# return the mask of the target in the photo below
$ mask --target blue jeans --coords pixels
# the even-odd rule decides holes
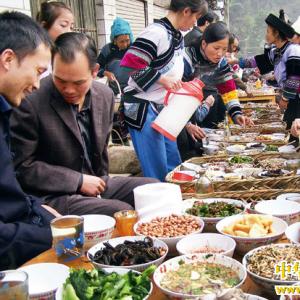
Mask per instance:
[[[140,162],[143,173],[145,177],[149,177],[156,178],[164,182],[166,175],[182,162],[181,160],[176,141],[175,142],[168,139],[158,132],[151,127],[151,123],[154,121],[157,116],[157,114],[153,109],[150,104],[148,107],[146,120],[142,129],[143,130],[137,130],[129,127],[129,132],[131,136],[134,147]]]

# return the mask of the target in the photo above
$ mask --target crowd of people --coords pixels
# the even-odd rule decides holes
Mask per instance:
[[[291,25],[285,19],[282,10],[279,17],[272,14],[266,16],[266,47],[263,54],[252,57],[237,58],[239,50],[239,40],[215,14],[209,10],[206,0],[171,0],[167,15],[151,24],[134,39],[129,23],[121,18],[115,18],[111,30],[111,41],[98,52],[94,41],[88,35],[74,32],[74,16],[71,9],[64,3],[56,1],[42,3],[36,21],[20,12],[4,12],[0,14],[0,203],[0,270],[16,267],[52,246],[49,222],[56,216],[70,214],[79,215],[93,213],[112,215],[117,211],[134,208],[133,189],[138,186],[165,180],[165,175],[190,156],[200,155],[201,141],[205,136],[204,127],[212,128],[225,119],[226,111],[233,122],[242,126],[252,126],[252,120],[244,115],[239,102],[237,88],[247,89],[241,74],[242,68],[249,68],[259,76],[273,71],[276,84],[282,94],[278,104],[285,110],[285,119],[292,134],[298,139],[300,132],[300,18]],[[184,81],[190,81],[199,78],[205,85],[203,90],[204,100],[182,131],[176,141],[171,141],[150,126],[164,106],[164,98],[169,90],[175,91],[181,88]],[[143,173],[144,177],[110,177],[108,173],[108,145],[114,120],[114,97],[121,92],[122,96],[118,119],[129,133]],[[97,77],[107,77],[108,86],[93,80]],[[182,32],[190,31],[183,37]]]

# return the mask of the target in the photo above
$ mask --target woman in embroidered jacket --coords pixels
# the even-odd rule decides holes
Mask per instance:
[[[217,22],[208,26],[204,32],[199,47],[194,46],[185,48],[184,57],[184,80],[190,80],[197,77],[203,81],[205,85],[204,90],[212,91],[215,90],[220,94],[230,116],[235,123],[245,126],[245,125],[252,124],[251,120],[243,115],[238,98],[238,94],[234,80],[232,71],[224,56],[227,52],[229,37],[229,32],[226,26],[223,22]],[[190,125],[187,129],[189,133],[193,138],[196,125]]]
[[[151,127],[151,124],[154,120],[163,106],[163,101],[168,89],[178,90],[181,86],[181,81],[183,73],[183,37],[179,30],[186,31],[192,27],[200,16],[207,12],[207,4],[205,0],[171,0],[169,11],[166,17],[157,21],[146,28],[138,37],[126,53],[120,65],[131,73],[127,86],[124,90],[124,108],[125,122],[127,123],[134,147],[140,162],[144,176],[157,178],[163,181],[167,173],[181,163],[180,157],[176,142],[170,141]]]
[[[300,46],[289,42],[288,39],[293,37],[295,30],[284,21],[284,13],[281,9],[281,19],[272,14],[267,17],[265,21],[267,23],[266,40],[269,44],[273,44],[275,46],[268,49],[264,54],[256,56],[252,58],[242,58],[238,61],[241,67],[258,67],[261,73],[264,74],[274,70],[274,75],[278,85],[282,92],[282,96],[279,104],[282,109],[286,109],[284,116],[284,119],[287,124],[287,129],[290,129],[293,120],[300,117],[300,99],[299,95],[300,91]]]

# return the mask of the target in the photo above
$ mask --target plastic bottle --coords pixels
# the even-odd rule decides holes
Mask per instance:
[[[196,183],[195,189],[197,194],[204,194],[213,193],[214,191],[213,184],[209,178],[207,176],[203,175],[202,175]]]

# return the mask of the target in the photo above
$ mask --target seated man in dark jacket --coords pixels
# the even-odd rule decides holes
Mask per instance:
[[[29,16],[16,12],[5,12],[0,14],[0,270],[14,268],[51,247],[52,238],[49,223],[53,216],[49,207],[41,205],[41,200],[28,195],[23,192],[16,178],[11,158],[14,154],[10,152],[10,144],[9,119],[13,106],[19,106],[23,97],[39,87],[39,77],[47,68],[50,62],[50,47],[51,43],[46,33]]]
[[[97,63],[97,51],[94,41],[83,33],[68,32],[61,35],[56,39],[52,55],[52,75],[42,80],[40,89],[27,97],[12,115],[11,129],[12,133],[12,146],[15,151],[14,160],[18,178],[22,186],[36,196],[42,196],[48,205],[56,209],[62,214],[100,214],[113,215],[116,211],[130,209],[134,204],[133,189],[140,185],[158,181],[154,179],[141,177],[108,177],[108,154],[107,149],[111,130],[114,107],[114,99],[112,91],[106,86],[93,80],[97,74],[99,67]]]

